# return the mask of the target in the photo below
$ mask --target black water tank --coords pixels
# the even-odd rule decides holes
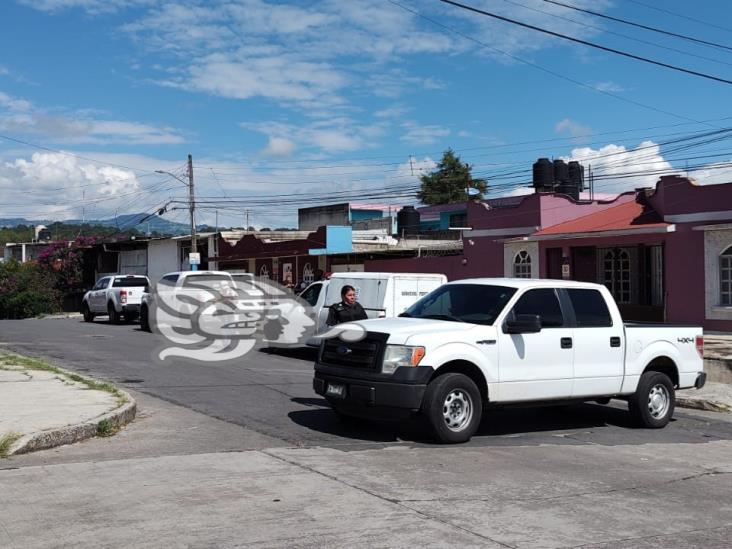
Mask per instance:
[[[539,158],[533,165],[533,185],[536,191],[539,192],[550,191],[553,186],[554,178],[554,170],[553,163],[547,158]]]
[[[554,177],[554,181],[557,186],[565,182],[569,181],[569,172],[567,164],[561,159],[557,159],[553,161]]]
[[[580,192],[584,190],[584,167],[577,161],[570,161],[568,165],[569,180]]]
[[[418,233],[420,228],[420,213],[412,206],[404,206],[397,214],[397,230],[399,235],[405,234],[406,235]]]
[[[575,201],[579,201],[579,197],[580,189],[574,183],[570,182],[566,182],[557,186],[556,193],[566,195],[572,197]]]

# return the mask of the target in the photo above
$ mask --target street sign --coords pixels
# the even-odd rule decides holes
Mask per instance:
[[[192,265],[200,265],[201,261],[200,260],[200,253],[189,253],[189,264]]]

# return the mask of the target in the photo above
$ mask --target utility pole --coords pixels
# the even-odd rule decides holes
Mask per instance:
[[[194,179],[193,172],[192,155],[188,154],[188,167],[189,189],[189,205],[190,219],[191,241],[191,253],[197,253],[197,239],[195,221],[195,210],[194,187]]]
[[[247,208],[246,213],[246,225],[245,230],[248,235],[249,231],[249,211]]]

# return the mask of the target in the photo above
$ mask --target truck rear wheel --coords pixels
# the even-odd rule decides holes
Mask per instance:
[[[429,384],[426,390],[421,410],[432,429],[438,441],[444,443],[458,443],[468,441],[478,429],[481,420],[482,406],[481,395],[475,383],[468,376],[458,373],[449,373],[438,377]]]
[[[110,302],[107,307],[108,311],[109,320],[110,324],[119,324],[120,322],[120,315],[116,310],[113,304]]]
[[[668,424],[673,415],[675,406],[675,392],[673,384],[667,375],[661,372],[653,371],[647,371],[641,377],[636,392],[628,398],[628,402],[630,414],[638,425],[648,428],[663,428]]]

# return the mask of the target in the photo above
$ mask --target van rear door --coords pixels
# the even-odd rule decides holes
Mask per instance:
[[[446,282],[446,278],[437,276],[395,276],[393,282],[393,293],[390,297],[387,309],[387,316],[392,317],[397,316],[422,297],[426,295]]]

